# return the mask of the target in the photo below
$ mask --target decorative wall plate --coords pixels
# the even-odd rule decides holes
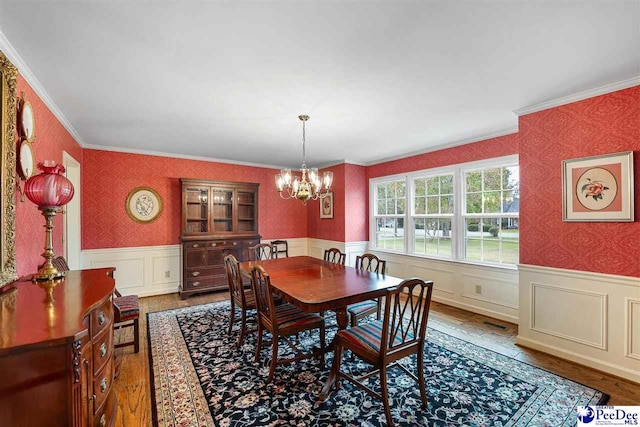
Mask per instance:
[[[127,212],[130,218],[135,221],[141,223],[148,223],[152,222],[158,218],[162,211],[162,200],[156,191],[148,187],[137,187],[130,192],[127,198],[125,206]]]
[[[35,168],[35,157],[33,151],[32,145],[29,141],[25,139],[20,142],[18,147],[17,166],[17,170],[18,174],[22,180],[27,180],[33,175]]]
[[[31,105],[28,101],[22,101],[22,106],[20,111],[20,115],[19,122],[21,128],[20,130],[22,135],[28,142],[32,142],[35,138],[35,119],[33,109]]]

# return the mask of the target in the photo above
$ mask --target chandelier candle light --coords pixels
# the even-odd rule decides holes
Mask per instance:
[[[57,283],[56,280],[64,276],[64,272],[60,272],[51,262],[55,256],[52,237],[53,219],[61,209],[65,205],[73,198],[74,190],[72,183],[63,175],[65,168],[52,161],[45,161],[38,164],[38,169],[43,170],[40,174],[32,176],[26,183],[24,189],[27,198],[36,205],[46,219],[45,249],[42,255],[45,259],[45,263],[38,273],[32,277],[32,281],[36,283],[47,291],[48,298],[53,302],[53,289]]]
[[[305,128],[305,123],[309,120],[309,116],[305,115],[301,115],[297,117],[303,122],[303,150],[302,165],[300,169],[301,176],[293,175],[291,169],[283,169],[275,177],[276,187],[280,195],[284,199],[296,198],[300,200],[304,206],[309,199],[315,200],[325,198],[329,193],[333,179],[333,172],[329,171],[325,171],[321,180],[317,168],[307,168],[305,160],[306,153]]]

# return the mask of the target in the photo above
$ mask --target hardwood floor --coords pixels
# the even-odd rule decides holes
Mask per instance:
[[[516,346],[517,325],[508,323],[437,303],[432,303],[429,325],[452,335],[538,367],[600,390],[610,395],[609,405],[636,405],[640,403],[640,385],[536,351]],[[132,347],[116,349],[116,354],[121,357],[120,377],[113,383],[118,402],[117,427],[152,426],[148,346],[146,313],[229,299],[227,292],[219,292],[200,296],[191,297],[181,301],[177,293],[140,299],[141,308],[140,329],[140,352],[135,354]],[[131,333],[132,327],[116,334]],[[126,336],[118,336],[119,339],[130,339]]]

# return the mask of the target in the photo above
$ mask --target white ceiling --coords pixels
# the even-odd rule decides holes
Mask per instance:
[[[312,116],[307,125],[307,165],[320,166],[344,160],[369,164],[512,129],[518,124],[513,110],[640,76],[640,0],[594,1],[326,1],[304,0],[286,1],[0,0],[0,31],[78,134],[84,146],[169,153],[299,168],[302,154],[300,113]]]

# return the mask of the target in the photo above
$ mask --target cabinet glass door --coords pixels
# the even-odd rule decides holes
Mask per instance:
[[[197,233],[209,233],[208,214],[208,188],[187,188],[185,191],[185,196],[186,200],[185,207],[186,211],[185,220],[186,221],[185,228],[186,233],[192,234]]]
[[[256,231],[256,199],[256,193],[248,191],[238,191],[238,231],[241,232]]]
[[[212,206],[213,228],[213,232],[233,232],[233,190],[227,189],[212,189]]]

